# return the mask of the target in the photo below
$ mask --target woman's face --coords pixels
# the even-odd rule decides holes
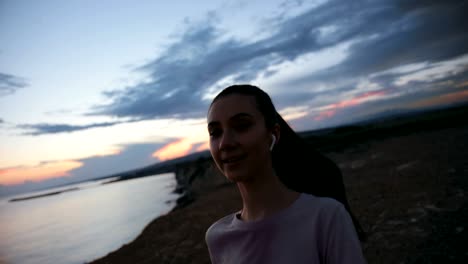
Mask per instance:
[[[265,170],[272,166],[269,146],[272,141],[271,132],[266,128],[263,116],[256,107],[255,100],[252,96],[232,94],[219,98],[212,105],[208,113],[208,131],[210,135],[210,150],[216,164],[223,174],[230,180],[235,182],[244,181],[251,181],[255,175],[263,175]]]

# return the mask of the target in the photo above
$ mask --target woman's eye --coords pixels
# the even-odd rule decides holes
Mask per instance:
[[[210,131],[209,132],[210,137],[219,137],[217,136],[221,135],[221,131],[219,129],[215,129]]]
[[[240,123],[236,125],[235,128],[237,131],[241,132],[245,131],[249,128],[251,124],[249,123]]]

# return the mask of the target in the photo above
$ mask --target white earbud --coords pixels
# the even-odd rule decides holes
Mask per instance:
[[[276,138],[275,135],[272,134],[272,143],[270,147],[270,150],[271,152],[276,142]]]

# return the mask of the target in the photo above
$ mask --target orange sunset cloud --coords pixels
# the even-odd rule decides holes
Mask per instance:
[[[336,109],[344,108],[361,104],[362,103],[368,101],[372,99],[375,99],[382,96],[386,94],[386,92],[382,91],[372,91],[374,92],[369,92],[356,96],[355,97],[350,99],[344,100],[335,104],[331,104],[330,107],[333,108],[338,108]]]
[[[323,111],[319,113],[315,118],[314,116],[314,120],[319,121],[332,116],[336,113],[336,110],[326,110],[328,111]]]
[[[465,101],[468,101],[468,90],[466,90],[462,91],[454,92],[434,97],[417,101],[410,106],[415,107],[430,107],[436,105],[441,105],[453,103],[457,103]]]
[[[211,147],[210,146],[208,141],[198,147],[195,151],[202,151],[207,150]]]
[[[364,93],[356,96],[352,98],[343,100],[337,103],[327,105],[323,107],[324,111],[321,111],[315,118],[314,116],[314,120],[318,121],[327,118],[331,117],[336,114],[337,110],[349,107],[358,105],[368,101],[375,100],[385,95],[387,93],[384,91],[372,91],[370,92]]]
[[[83,165],[82,163],[77,161],[70,160],[68,161],[62,161],[42,163],[37,166],[27,167],[14,167],[10,168],[0,169],[0,184],[7,185],[11,185],[20,184],[26,181],[39,181],[52,178],[58,177],[69,176],[68,172],[73,169],[80,167]]]
[[[157,158],[162,161],[176,158],[184,156],[189,154],[193,151],[199,152],[197,151],[203,151],[209,149],[209,142],[197,142],[192,139],[187,138],[183,138],[176,141],[170,143],[159,149],[152,154],[152,158],[153,157]],[[198,143],[203,143],[201,145],[194,149],[194,145],[200,144]]]
[[[170,143],[166,145],[152,154],[153,157],[157,158],[162,161],[175,158],[184,156],[188,154],[189,154],[190,150],[192,149],[193,145],[188,139],[184,138],[183,138],[176,141]]]

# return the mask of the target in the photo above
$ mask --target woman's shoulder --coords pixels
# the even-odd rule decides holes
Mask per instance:
[[[344,206],[344,205],[335,199],[328,197],[321,197],[310,194],[304,193],[301,194],[301,199],[304,201],[303,204],[312,205],[316,208],[323,209],[337,209]]]
[[[343,204],[336,200],[332,198],[326,197],[321,197],[310,194],[302,193],[301,196],[301,200],[300,207],[303,209],[300,211],[308,212],[306,213],[315,218],[317,217],[321,218],[325,218],[329,219],[334,217],[338,212],[345,210]]]
[[[234,212],[236,213],[233,213],[223,217],[215,222],[207,229],[206,233],[206,237],[208,240],[208,237],[216,236],[216,234],[222,233],[231,228],[232,226],[233,221],[236,216],[238,212]]]

